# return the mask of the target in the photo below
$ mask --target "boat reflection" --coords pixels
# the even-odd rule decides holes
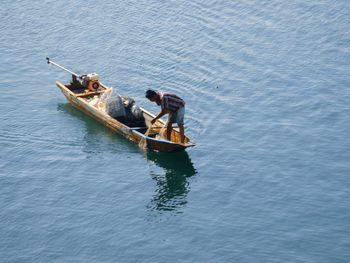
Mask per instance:
[[[154,163],[165,171],[159,174],[159,173],[152,171],[151,174],[157,185],[157,190],[152,200],[148,206],[148,209],[162,211],[174,211],[179,212],[179,209],[187,203],[187,195],[190,189],[189,181],[189,177],[194,176],[197,172],[193,165],[187,151],[180,151],[182,152],[169,153],[147,152],[147,159]]]
[[[112,153],[145,153],[145,157],[148,161],[153,163],[156,169],[151,169],[151,175],[157,185],[155,193],[151,201],[148,206],[148,209],[160,211],[173,211],[180,212],[180,208],[184,206],[187,202],[187,195],[190,190],[189,179],[197,173],[187,152],[183,151],[171,153],[163,153],[148,151],[144,152],[136,145],[130,142],[125,138],[115,133],[88,116],[87,116],[68,103],[59,103],[57,109],[62,112],[82,121],[85,127],[85,130],[78,129],[81,133],[82,150],[87,154],[87,158],[96,158],[96,154],[108,151]]]

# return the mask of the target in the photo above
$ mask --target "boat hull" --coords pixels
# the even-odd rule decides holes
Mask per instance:
[[[88,101],[83,98],[70,90],[67,86],[58,81],[57,80],[56,84],[71,105],[97,121],[101,123],[115,132],[122,135],[134,143],[139,144],[141,140],[145,141],[145,144],[148,149],[161,152],[169,152],[180,151],[190,147],[194,146],[194,144],[189,142],[189,140],[186,136],[186,143],[184,144],[177,142],[180,138],[179,132],[174,128],[172,134],[172,141],[165,140],[161,139],[157,139],[149,136],[147,136],[139,131],[125,125],[107,114],[103,111],[94,106],[89,104]],[[148,127],[151,125],[150,122],[155,116],[147,111],[142,109],[145,120]],[[165,124],[163,120],[157,120],[158,127],[162,127]],[[101,84],[104,88],[108,89],[109,88]]]

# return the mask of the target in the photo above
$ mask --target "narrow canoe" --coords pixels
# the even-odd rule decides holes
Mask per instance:
[[[186,135],[185,139],[185,143],[181,143],[180,134],[178,128],[173,128],[171,136],[171,141],[166,140],[161,138],[159,134],[161,129],[165,124],[164,120],[158,119],[157,121],[148,132],[148,134],[145,133],[151,125],[151,120],[156,116],[141,107],[142,113],[145,119],[146,127],[130,127],[107,114],[106,112],[90,104],[89,101],[96,96],[100,97],[105,92],[109,91],[111,89],[100,82],[100,88],[96,91],[91,91],[87,92],[83,87],[78,85],[75,83],[64,84],[56,80],[56,85],[62,92],[66,98],[73,106],[106,126],[112,130],[124,136],[131,141],[135,143],[144,145],[148,149],[161,152],[169,152],[180,151],[195,145]]]

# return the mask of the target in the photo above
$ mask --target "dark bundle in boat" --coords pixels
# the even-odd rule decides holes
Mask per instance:
[[[117,95],[107,99],[106,104],[106,112],[111,116],[124,124],[130,127],[146,127],[145,119],[142,112],[141,108],[136,104],[134,99],[130,97]]]

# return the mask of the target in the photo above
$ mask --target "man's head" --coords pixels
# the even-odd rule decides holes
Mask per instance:
[[[153,102],[157,101],[159,96],[157,92],[153,90],[149,89],[148,89],[145,94],[145,97],[151,101]]]

